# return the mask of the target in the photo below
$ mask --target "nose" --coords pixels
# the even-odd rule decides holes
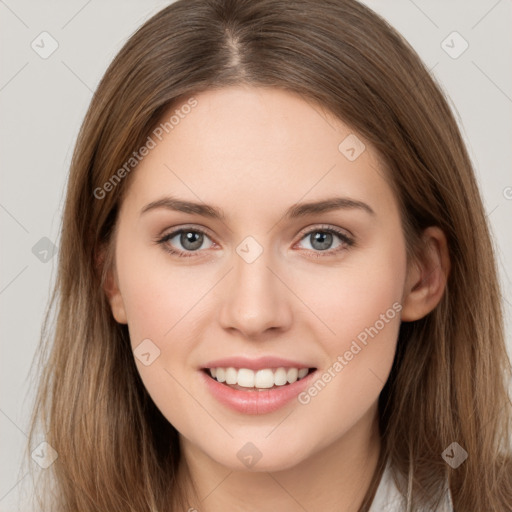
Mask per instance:
[[[292,305],[293,295],[286,286],[286,276],[282,276],[273,263],[265,250],[255,261],[249,263],[234,253],[234,268],[229,274],[221,291],[222,295],[219,319],[221,325],[224,329],[238,332],[246,338],[255,339],[260,339],[272,332],[283,332],[290,328],[292,321]]]

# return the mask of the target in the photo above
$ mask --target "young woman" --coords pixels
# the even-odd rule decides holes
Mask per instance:
[[[71,167],[62,230],[58,277],[51,305],[58,307],[55,332],[45,336],[40,362],[44,369],[30,434],[34,447],[41,434],[57,456],[42,474],[52,480],[40,493],[44,511],[201,511],[250,510],[407,511],[430,510],[466,512],[512,510],[509,383],[510,377],[493,246],[471,163],[447,101],[412,48],[382,18],[354,0],[179,0],[158,13],[132,36],[110,66],[96,91],[79,136]]]

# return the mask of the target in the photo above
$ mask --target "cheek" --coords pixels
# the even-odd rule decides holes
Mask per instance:
[[[332,308],[329,327],[333,332],[323,335],[321,343],[327,356],[317,383],[307,394],[312,398],[321,392],[323,396],[318,401],[319,407],[321,402],[346,411],[363,412],[378,396],[388,376],[393,362],[400,323],[400,312],[402,307],[399,301],[400,295],[393,280],[384,279],[381,273],[379,283],[373,282],[372,288],[361,290],[345,290],[337,295],[337,300],[330,303],[328,307]],[[357,284],[361,289],[361,280]],[[309,401],[306,396],[304,402]]]
[[[201,298],[211,286],[206,275],[194,277],[195,272],[188,269],[182,269],[166,260],[166,256],[163,249],[142,247],[138,250],[132,246],[132,250],[128,252],[118,258],[118,274],[129,327],[133,345],[140,340],[147,338],[163,341],[168,340],[177,329],[190,311],[192,307],[200,307],[199,302]],[[121,241],[118,246],[122,250],[123,245]]]
[[[406,269],[405,246],[397,241],[402,239],[389,237],[395,240],[394,244],[381,240],[370,249],[362,249],[350,255],[344,263],[335,268],[318,268],[304,273],[295,280],[295,288],[321,322],[328,354],[335,355],[349,349],[352,341],[358,339],[363,343],[373,335],[380,339],[389,338],[393,340],[399,326],[401,305]]]

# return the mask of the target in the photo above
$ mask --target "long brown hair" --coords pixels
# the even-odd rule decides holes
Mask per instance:
[[[354,0],[178,0],[152,17],[126,43],[101,79],[79,133],[71,165],[62,229],[58,274],[42,334],[39,362],[42,372],[30,429],[30,443],[35,446],[42,436],[59,454],[54,464],[42,474],[53,478],[52,511],[152,511],[177,510],[181,494],[176,479],[181,460],[177,433],[152,402],[141,381],[133,359],[127,327],[114,321],[103,287],[106,271],[113,263],[112,235],[116,225],[117,214],[131,175],[115,182],[101,198],[96,194],[145,142],[169,107],[206,89],[242,83],[291,90],[334,114],[371,142],[385,165],[399,201],[409,258],[417,254],[422,230],[435,224],[447,235],[451,264],[446,291],[437,307],[422,320],[401,324],[394,366],[379,399],[379,423],[383,443],[379,466],[360,511],[368,509],[385,461],[390,461],[399,486],[407,498],[407,511],[440,499],[441,482],[448,481],[457,512],[512,510],[511,441],[511,403],[507,391],[512,372],[505,345],[501,301],[493,245],[472,165],[453,115],[442,92],[413,49],[384,19]],[[469,453],[466,461],[454,470],[442,459],[442,452],[455,441]],[[50,311],[56,308],[55,329],[50,333]]]

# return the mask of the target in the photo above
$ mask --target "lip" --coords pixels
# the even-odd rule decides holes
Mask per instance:
[[[250,415],[258,415],[271,413],[285,406],[310,385],[318,370],[313,371],[305,377],[291,384],[268,390],[261,391],[255,390],[249,391],[237,390],[217,381],[213,378],[204,370],[200,370],[199,373],[209,391],[218,402],[239,413]],[[218,364],[220,360],[210,367],[222,367],[226,360],[222,360],[223,364]],[[265,368],[269,368],[272,366],[260,366],[251,369]],[[230,364],[226,366],[236,366],[238,365]],[[302,365],[298,366],[303,368],[307,366]],[[242,365],[241,368],[246,367]]]
[[[312,368],[316,366],[282,358],[278,358],[271,356],[265,356],[251,359],[243,357],[232,357],[215,360],[207,363],[202,367],[203,369],[220,367],[224,368],[233,367],[238,369],[243,368],[251,369],[255,371],[261,369],[276,369],[280,367],[289,368]]]

